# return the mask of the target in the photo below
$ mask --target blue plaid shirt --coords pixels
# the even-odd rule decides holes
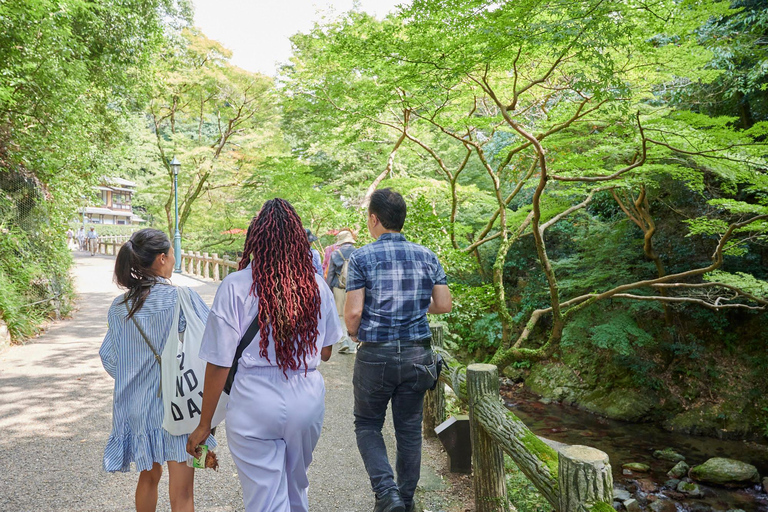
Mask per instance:
[[[406,241],[404,235],[397,233],[384,233],[374,242],[357,250],[350,256],[346,292],[365,288],[365,298],[358,339],[365,342],[404,341],[415,341],[429,338],[431,334],[426,315],[434,286],[447,284],[446,275],[435,254],[430,250],[418,244]]]

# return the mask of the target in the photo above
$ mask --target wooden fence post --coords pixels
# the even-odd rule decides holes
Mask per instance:
[[[194,265],[194,252],[189,250],[188,255],[187,268],[187,272],[189,275],[193,275]]]
[[[202,277],[207,278],[209,278],[210,274],[210,264],[209,253],[204,251],[203,255],[204,261],[203,259],[203,264]]]
[[[445,394],[444,390],[445,386],[442,382],[438,382],[437,387],[433,390],[427,392],[424,399],[423,418],[423,437],[430,438],[436,437],[435,428],[445,420]],[[444,331],[442,326],[431,326],[432,336],[432,346],[436,348],[442,348]]]
[[[485,364],[472,364],[467,367],[467,391],[469,399],[469,410],[472,448],[473,482],[475,497],[475,512],[509,512],[510,506],[507,499],[503,452],[500,446],[489,436],[478,422],[474,412],[474,404],[485,396],[499,397],[499,385],[497,366]]]
[[[230,272],[230,268],[228,264],[229,262],[229,257],[226,253],[223,257],[222,274],[222,279],[227,276],[228,276]]]
[[[573,445],[564,447],[559,450],[559,465],[558,472],[560,499],[560,510],[564,512],[586,512],[594,510],[597,504],[608,506],[607,510],[612,510],[613,496],[613,482],[610,463],[607,454],[595,448],[585,446]]]
[[[201,255],[200,251],[196,251],[194,252],[195,256],[195,270],[194,275],[199,276],[201,276]]]
[[[220,281],[220,272],[219,257],[217,253],[213,253],[212,255],[213,261],[213,280],[217,282]]]

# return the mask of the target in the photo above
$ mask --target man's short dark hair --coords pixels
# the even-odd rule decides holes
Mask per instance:
[[[375,214],[378,218],[384,228],[395,231],[401,231],[404,224],[407,212],[407,207],[404,199],[401,194],[389,188],[377,190],[372,194],[368,210],[370,214]]]

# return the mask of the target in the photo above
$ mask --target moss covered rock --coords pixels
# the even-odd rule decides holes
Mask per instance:
[[[690,482],[680,481],[677,487],[677,491],[686,495],[691,498],[699,498],[703,497],[703,493],[697,484]]]
[[[754,430],[754,425],[757,421],[749,411],[735,410],[728,410],[729,405],[706,406],[696,407],[675,416],[664,423],[664,427],[669,431],[687,434],[721,438],[722,439],[741,439],[749,436]]]
[[[526,378],[530,373],[530,370],[522,368],[516,368],[510,365],[505,367],[502,373],[508,379],[515,383],[524,382]]]
[[[598,389],[591,391],[580,398],[577,403],[580,407],[594,413],[614,419],[635,422],[646,420],[657,402],[651,393],[625,388],[616,388],[610,390]]]
[[[641,463],[637,463],[631,462],[633,463],[626,463],[622,465],[622,469],[627,469],[631,471],[636,472],[646,473],[650,471],[650,466],[646,464]]]
[[[689,476],[695,480],[711,484],[733,487],[743,487],[758,483],[760,482],[759,473],[755,466],[737,460],[717,457],[709,459],[705,463],[690,469]]]
[[[575,403],[584,392],[586,386],[574,372],[571,368],[561,363],[549,362],[535,365],[526,379],[525,383],[528,388],[535,393],[544,397],[559,401],[563,401],[567,403]]]
[[[684,461],[679,461],[667,474],[670,478],[675,479],[679,479],[688,474],[689,467]]]
[[[680,462],[685,460],[685,456],[678,453],[671,448],[666,448],[662,450],[655,450],[653,453],[653,457],[658,459],[667,461],[672,462]],[[681,474],[685,474],[685,471],[687,471],[687,465],[686,470]]]

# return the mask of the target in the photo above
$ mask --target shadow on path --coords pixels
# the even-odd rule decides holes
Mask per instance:
[[[107,327],[107,312],[113,300],[121,292],[112,282],[113,258],[76,253],[73,274],[79,296],[77,310],[70,319],[53,324],[45,334],[25,345],[12,347],[0,353],[0,443],[5,462],[0,479],[5,496],[0,501],[0,511],[17,512],[59,511],[78,512],[132,511],[137,473],[108,474],[101,469],[103,450],[111,429],[113,381],[101,367],[98,351]],[[319,367],[327,386],[325,425],[310,470],[309,509],[320,512],[343,511],[365,512],[373,509],[373,497],[363,465],[357,450],[353,428],[351,379],[354,356],[334,354],[331,361]],[[218,433],[220,471],[197,471],[195,494],[196,510],[217,512],[243,511],[242,494],[222,427]],[[173,283],[192,287],[210,304],[217,288],[216,283],[174,274]],[[158,511],[169,511],[166,470],[160,488]],[[394,448],[392,427],[390,421],[385,425],[388,447]],[[433,457],[432,466],[438,470],[444,466],[444,459]],[[445,510],[461,510],[465,508],[439,507]],[[435,498],[439,502],[445,501],[445,496]]]

